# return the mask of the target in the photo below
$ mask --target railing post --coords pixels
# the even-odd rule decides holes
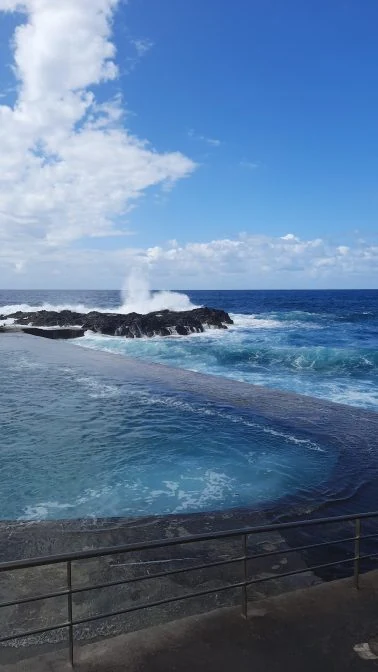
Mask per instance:
[[[69,632],[69,657],[70,663],[72,668],[74,668],[74,651],[73,628],[73,618],[72,595],[72,564],[70,559],[67,563],[67,585],[68,593],[67,597],[68,619],[69,624],[68,628]]]
[[[248,535],[244,534],[242,538],[243,542],[243,580],[244,584],[242,587],[242,615],[246,620],[248,617],[248,611],[247,590],[247,582],[248,578],[247,573],[248,572],[247,565],[247,556],[248,558],[247,549],[247,543]]]
[[[355,522],[355,541],[354,574],[354,579],[355,589],[359,589],[360,560],[360,550],[361,528],[361,519],[357,518]]]

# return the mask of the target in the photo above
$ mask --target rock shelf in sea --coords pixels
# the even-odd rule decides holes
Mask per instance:
[[[183,336],[193,333],[201,333],[207,328],[225,329],[233,323],[228,313],[223,310],[205,307],[184,311],[163,310],[142,314],[133,312],[128,314],[110,313],[95,311],[81,313],[69,310],[55,311],[42,310],[30,312],[18,311],[10,315],[0,316],[0,320],[13,319],[15,328],[20,327],[26,333],[54,338],[71,338],[83,336],[86,330],[111,336],[122,336],[128,338],[134,338],[178,335]]]

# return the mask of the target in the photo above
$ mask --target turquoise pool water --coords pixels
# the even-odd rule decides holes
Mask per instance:
[[[140,516],[270,506],[289,496],[303,506],[326,489],[331,474],[340,457],[340,450],[334,443],[255,415],[247,409],[215,402],[196,393],[170,390],[160,381],[137,380],[125,370],[118,375],[104,365],[98,371],[95,366],[96,358],[106,363],[115,356],[25,336],[2,338],[0,343],[1,437],[0,515],[2,519],[48,519],[119,516]]]

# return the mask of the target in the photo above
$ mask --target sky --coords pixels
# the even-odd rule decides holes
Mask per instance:
[[[378,288],[378,39],[378,5],[376,0],[206,0],[0,0],[0,288],[119,288],[133,267],[149,275],[151,286],[163,289]]]

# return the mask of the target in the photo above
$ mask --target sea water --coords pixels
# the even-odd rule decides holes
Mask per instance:
[[[0,437],[0,518],[24,520],[114,516],[136,516],[214,511],[238,507],[258,508],[275,506],[290,497],[300,511],[340,497],[349,500],[365,482],[360,467],[368,468],[371,488],[376,480],[375,456],[361,449],[360,456],[319,434],[306,432],[292,424],[283,426],[255,414],[251,409],[215,403],[191,393],[186,394],[129,378],[126,368],[124,378],[96,370],[95,360],[88,360],[82,347],[121,355],[151,361],[219,376],[219,386],[223,377],[298,392],[373,410],[377,410],[377,351],[378,305],[377,292],[197,292],[155,294],[146,289],[139,309],[188,308],[199,304],[226,309],[233,317],[235,325],[225,332],[212,330],[199,335],[132,340],[90,334],[68,345],[25,336],[1,336],[0,349],[1,432]],[[0,292],[0,313],[7,315],[18,309],[42,308],[119,311],[136,310],[141,296],[138,290],[126,296],[116,292]]]
[[[202,305],[224,309],[230,313],[235,325],[226,331],[208,330],[202,334],[185,337],[171,337],[147,339],[128,339],[89,334],[83,339],[76,341],[77,345],[99,349],[192,370],[215,374],[246,382],[323,398],[342,403],[378,410],[378,290],[312,291],[214,291],[150,292],[143,278],[137,281],[132,277],[129,291],[16,291],[0,292],[0,314],[8,314],[17,310],[69,308],[83,312],[95,309],[122,312],[147,312],[164,308],[183,310]]]

